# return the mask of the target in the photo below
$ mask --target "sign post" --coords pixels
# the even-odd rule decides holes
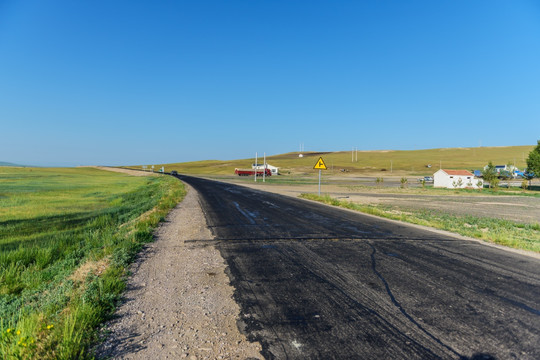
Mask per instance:
[[[314,168],[314,169],[318,169],[319,171],[318,194],[320,196],[321,194],[321,171],[323,170],[327,170],[327,166],[325,165],[324,161],[321,156],[315,165]]]

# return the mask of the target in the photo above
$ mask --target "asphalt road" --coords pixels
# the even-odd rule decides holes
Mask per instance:
[[[540,260],[505,251],[476,242],[458,239],[392,222],[297,199],[249,189],[239,186],[202,179],[179,176],[198,191],[208,224],[216,238],[216,245],[227,262],[236,300],[241,306],[241,324],[249,338],[262,342],[264,357],[270,359],[540,359]]]

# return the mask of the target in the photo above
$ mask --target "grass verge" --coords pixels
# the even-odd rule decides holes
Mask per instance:
[[[40,169],[2,168],[0,175],[0,359],[58,359],[91,358],[89,348],[97,339],[98,326],[111,315],[125,286],[127,268],[144,244],[153,240],[153,230],[165,216],[186,194],[182,183],[171,177],[135,177],[91,169]]]
[[[420,211],[416,210],[404,211],[397,211],[388,206],[358,204],[333,198],[328,195],[322,196],[304,193],[299,197],[324,203],[387,218],[435,228],[448,231],[502,245],[518,249],[540,252],[540,224],[524,224],[502,219],[470,216],[460,216],[429,210]]]
[[[388,193],[403,194],[441,195],[442,196],[448,195],[457,196],[516,196],[533,197],[540,198],[540,188],[534,186],[528,189],[522,189],[517,187],[493,189],[485,188],[481,190],[475,189],[465,189],[467,188],[458,189],[436,188],[431,185],[426,185],[425,187],[417,186],[409,186],[405,188],[386,186],[360,185],[338,185],[343,187],[350,192]]]

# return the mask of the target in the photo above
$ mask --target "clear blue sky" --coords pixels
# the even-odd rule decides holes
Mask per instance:
[[[37,165],[146,164],[197,160],[248,158],[256,152],[272,154],[297,151],[301,142],[307,151],[322,151],[388,149],[418,149],[448,147],[535,145],[540,136],[540,2],[536,0],[436,1],[278,1],[243,0],[144,1],[0,0],[0,161]]]

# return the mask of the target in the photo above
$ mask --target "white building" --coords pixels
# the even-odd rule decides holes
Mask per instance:
[[[279,168],[271,165],[267,163],[266,166],[266,168],[270,170],[272,175],[278,175],[279,173]],[[252,169],[260,170],[264,170],[265,167],[264,164],[252,164]]]
[[[516,177],[516,174],[519,173],[519,169],[513,165],[495,165],[494,167],[496,172],[500,175],[502,171],[510,173],[513,177]],[[487,164],[484,168],[484,170],[487,170],[488,166]]]
[[[472,173],[466,170],[451,170],[441,169],[434,173],[434,187],[451,188],[449,189],[458,188],[480,188],[477,183],[482,180],[476,178]]]
[[[504,171],[512,172],[519,169],[513,165],[495,165],[494,167],[497,172]],[[484,165],[484,170],[487,170],[488,166],[487,164],[485,167]]]

